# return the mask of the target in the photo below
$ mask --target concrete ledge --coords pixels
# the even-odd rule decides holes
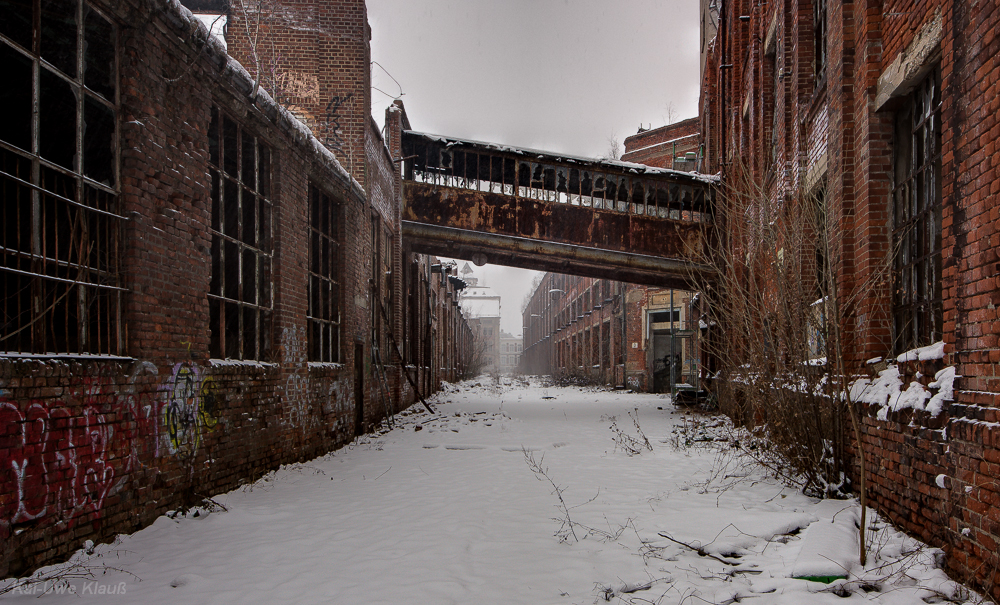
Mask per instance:
[[[922,26],[906,49],[898,55],[879,77],[875,101],[876,110],[881,110],[891,100],[909,93],[920,80],[930,71],[939,55],[943,28],[943,19],[940,9],[937,9],[931,20]]]

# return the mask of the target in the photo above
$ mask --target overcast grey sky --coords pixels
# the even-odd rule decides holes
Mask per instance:
[[[373,85],[392,96],[373,91],[372,114],[381,125],[385,108],[400,91],[414,130],[591,157],[606,154],[611,137],[622,141],[641,125],[656,127],[675,121],[697,115],[699,47],[698,0],[368,0],[368,15],[372,30],[372,58],[386,70],[373,66]],[[534,272],[488,265],[476,270],[502,296],[502,328],[517,335],[521,332],[520,305]]]

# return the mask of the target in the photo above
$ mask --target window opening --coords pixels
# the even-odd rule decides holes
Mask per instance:
[[[211,330],[210,351],[213,358],[262,360],[270,353],[271,339],[272,286],[271,282],[272,238],[271,224],[272,208],[270,185],[271,151],[268,146],[217,108],[213,106],[209,131],[210,171],[212,190],[212,274],[209,293],[210,326]]]
[[[339,252],[339,205],[314,185],[309,183],[310,230],[309,306],[307,315],[309,360],[324,362],[340,362],[340,288],[339,269],[341,265]]]
[[[817,86],[824,80],[827,66],[827,4],[826,0],[813,0],[814,16],[814,57],[815,73]]]
[[[941,185],[940,68],[936,67],[907,99],[904,108],[896,114],[894,142],[893,239],[895,254],[893,268],[894,345],[897,353],[941,340],[943,319],[941,287]]]
[[[122,232],[124,222],[118,197],[116,27],[108,18],[80,0],[7,0],[0,3],[0,57],[6,76],[0,91],[0,188],[3,202],[0,211],[0,351],[20,353],[122,355],[124,351],[121,272]]]

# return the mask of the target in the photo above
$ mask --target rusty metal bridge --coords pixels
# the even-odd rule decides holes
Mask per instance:
[[[712,206],[715,180],[711,177],[623,162],[596,160],[409,131],[402,132],[403,180],[403,238],[412,251],[518,267],[683,289],[694,275],[709,270],[692,261],[699,256],[712,223]]]

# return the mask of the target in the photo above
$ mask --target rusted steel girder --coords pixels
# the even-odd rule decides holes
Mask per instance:
[[[481,253],[488,263],[545,271],[570,274],[656,286],[682,289],[691,288],[693,279],[702,284],[705,278],[711,279],[711,268],[680,259],[662,258],[622,251],[610,250],[551,241],[547,241],[404,220],[402,224],[402,232],[405,244],[410,251],[446,257],[470,259]]]
[[[403,207],[402,220],[502,235],[548,241],[656,257],[679,259],[693,258],[701,253],[705,224],[658,218],[644,215],[628,214],[574,205],[511,197],[503,194],[403,181]]]
[[[705,273],[706,268],[694,265],[711,233],[715,177],[656,168],[626,162],[597,160],[404,130],[402,140],[404,241],[415,251],[461,258],[482,254],[492,263],[672,287],[690,286],[692,276]]]

